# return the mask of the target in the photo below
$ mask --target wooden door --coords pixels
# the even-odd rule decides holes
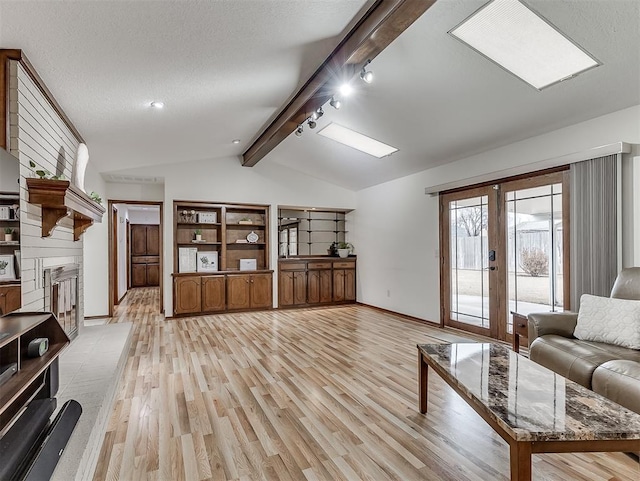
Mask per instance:
[[[160,243],[159,238],[159,225],[146,225],[146,255],[150,255],[157,256],[160,254],[159,247]]]
[[[345,269],[333,269],[333,301],[336,302],[345,301],[345,279],[344,281],[345,273]]]
[[[226,306],[225,297],[225,276],[202,276],[202,312],[212,312],[224,310]]]
[[[146,264],[142,263],[141,264],[133,263],[131,267],[131,279],[132,287],[142,287],[147,285],[147,268]]]
[[[345,269],[344,280],[344,288],[345,300],[350,301],[356,301],[356,278],[354,269]]]
[[[160,279],[159,264],[146,264],[146,280],[147,286],[159,286]]]
[[[147,225],[131,225],[131,256],[143,256],[147,255]]]
[[[251,291],[250,287],[251,275],[229,275],[227,278],[227,282],[226,286],[227,290],[227,307],[229,310],[238,309],[247,309],[251,307]]]
[[[251,288],[251,308],[272,308],[272,276],[269,272],[263,274],[256,274],[252,275],[250,284]]]
[[[174,310],[176,314],[195,313],[201,312],[201,277],[197,276],[191,276],[187,277],[179,277],[175,279],[175,306]]]
[[[330,303],[332,300],[332,271],[328,269],[318,271],[320,279],[319,300],[320,303]]]
[[[307,273],[304,271],[294,271],[293,282],[294,304],[299,305],[306,304],[307,300],[306,283],[307,285]]]
[[[280,271],[279,276],[279,306],[289,306],[294,304],[294,271]]]

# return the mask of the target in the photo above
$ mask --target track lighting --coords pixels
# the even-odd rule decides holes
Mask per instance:
[[[318,109],[311,114],[309,118],[315,121],[316,120],[317,120],[324,115],[324,113],[322,107],[319,107]]]
[[[348,97],[353,91],[353,87],[348,83],[345,83],[340,86],[339,91],[341,96],[344,97]]]
[[[317,125],[316,121],[311,118],[309,118],[308,123],[308,125],[310,129],[315,129]]]
[[[373,72],[369,70],[369,71],[366,70],[366,66],[372,61],[368,60],[362,68],[361,72],[360,73],[360,78],[365,82],[369,84],[373,81],[374,77],[374,73]]]
[[[303,133],[303,125],[301,124],[299,124],[297,130],[296,128],[295,134],[297,137],[301,137]]]
[[[340,100],[334,96],[333,96],[330,101],[330,105],[334,108],[336,109],[340,109],[341,105],[342,105]]]

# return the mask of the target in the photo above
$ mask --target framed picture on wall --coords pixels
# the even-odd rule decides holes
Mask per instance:
[[[11,280],[16,280],[15,274],[14,267],[14,255],[0,255],[0,280],[4,281]]]

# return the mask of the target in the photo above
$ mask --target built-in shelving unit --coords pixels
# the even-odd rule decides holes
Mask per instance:
[[[12,192],[0,192],[0,271],[0,316],[19,309],[21,305],[20,262],[20,231],[19,208],[19,194]],[[9,229],[11,233],[4,233]]]
[[[272,307],[272,272],[269,268],[269,205],[218,203],[186,201],[174,201],[174,315],[183,315],[234,310],[267,309]],[[212,259],[216,264],[214,268]]]
[[[58,223],[64,218],[70,216],[73,220],[74,240],[79,240],[81,235],[95,222],[101,222],[106,209],[93,200],[86,194],[68,181],[28,178],[27,183],[29,194],[29,203],[42,207],[42,237],[49,237]]]
[[[346,232],[346,214],[351,211],[342,209],[329,209],[282,207],[278,208],[279,255],[283,257],[301,255],[321,255],[326,254],[329,247],[333,242],[345,242]]]

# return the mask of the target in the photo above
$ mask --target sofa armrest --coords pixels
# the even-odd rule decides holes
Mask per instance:
[[[576,327],[578,314],[569,311],[557,312],[533,313],[528,315],[528,335],[529,346],[538,337],[548,334],[554,334],[569,338],[574,338],[573,333]]]

